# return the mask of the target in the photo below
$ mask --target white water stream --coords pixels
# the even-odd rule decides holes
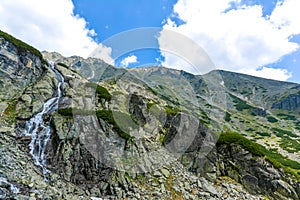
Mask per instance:
[[[64,82],[64,78],[60,72],[56,70],[53,63],[49,62],[51,69],[56,75],[58,80],[57,91],[57,96],[50,99],[43,105],[43,110],[39,113],[33,116],[30,120],[26,122],[24,136],[31,136],[31,141],[29,145],[30,149],[30,153],[34,160],[35,165],[42,167],[44,175],[49,171],[45,168],[46,162],[45,149],[49,140],[51,135],[50,120],[45,120],[45,116],[50,114],[58,109],[59,101],[62,95],[62,91],[61,87]]]

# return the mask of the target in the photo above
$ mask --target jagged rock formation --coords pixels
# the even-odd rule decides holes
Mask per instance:
[[[0,63],[1,67],[0,76],[1,74],[0,90],[1,98],[9,99],[13,98],[14,94],[19,92],[27,86],[33,83],[41,76],[45,69],[41,59],[39,55],[34,54],[28,51],[20,51],[20,48],[12,43],[12,42],[7,40],[2,36],[0,39],[0,55],[1,61]]]
[[[299,110],[300,106],[300,94],[292,94],[294,95],[289,95],[289,96],[282,99],[272,105],[272,108],[277,109],[281,109],[289,111],[295,111]]]
[[[297,131],[298,113],[277,113],[282,107],[278,107],[274,113],[271,106],[280,95],[285,96],[286,92],[267,93],[278,86],[297,91],[297,84],[288,83],[284,84],[271,81],[257,78],[224,72],[213,72],[204,76],[197,76],[180,71],[157,67],[146,69],[118,69],[108,65],[102,61],[94,58],[84,59],[74,56],[67,59],[56,53],[44,53],[44,57],[55,61],[55,66],[64,76],[63,94],[58,111],[44,118],[51,124],[51,137],[46,146],[46,166],[50,173],[43,175],[42,170],[34,165],[29,153],[28,144],[31,138],[21,137],[27,120],[41,110],[45,101],[56,95],[57,81],[56,77],[36,51],[13,42],[9,38],[0,36],[0,79],[3,88],[12,88],[9,93],[0,90],[2,114],[0,118],[0,167],[0,198],[39,199],[90,199],[94,197],[113,199],[262,199],[299,199],[300,188],[299,177],[299,164],[297,160],[299,132],[290,130],[292,126]],[[290,160],[263,142],[265,138],[269,141],[280,141],[273,144],[284,152],[289,151]],[[231,131],[238,131],[246,137],[234,135],[234,140],[226,138]],[[218,79],[223,76],[224,84]],[[257,83],[252,90],[249,88]],[[264,144],[267,148],[256,143]],[[26,80],[21,81],[20,76]]]
[[[274,166],[267,162],[263,159],[256,157],[250,152],[246,150],[242,147],[238,145],[217,145],[218,158],[217,165],[219,166],[219,170],[222,176],[228,176],[243,184],[247,190],[254,194],[273,194],[269,195],[276,199],[283,199],[288,198],[295,199],[299,199],[300,190],[299,183],[293,181],[289,176],[281,170],[274,168]]]

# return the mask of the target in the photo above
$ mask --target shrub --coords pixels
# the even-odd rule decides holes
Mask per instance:
[[[286,150],[291,153],[298,152],[300,151],[300,142],[298,141],[285,136],[281,138],[281,141],[279,145],[282,149]]]
[[[257,134],[264,137],[270,137],[271,135],[271,134],[264,132],[256,132],[256,134]]]
[[[284,137],[282,136],[287,135],[294,138],[299,137],[299,136],[290,131],[277,128],[272,128],[272,130],[277,137]]]
[[[97,85],[96,89],[96,93],[98,96],[99,97],[109,101],[110,99],[111,101],[111,95],[106,88],[105,88],[101,86]]]
[[[66,68],[70,68],[64,63],[59,62],[59,63],[56,64]]]
[[[94,112],[89,110],[85,110],[69,107],[67,108],[59,108],[57,112],[58,112],[58,114],[65,116],[81,115],[90,115],[94,113]]]
[[[100,98],[104,99],[108,101],[110,101],[112,96],[111,95],[106,88],[95,83],[89,82],[85,84],[88,87],[94,88],[95,90],[96,95]]]
[[[238,144],[245,148],[247,150],[253,153],[254,155],[259,156],[263,156],[263,154],[260,150],[261,146],[249,140],[237,133],[231,132],[227,132],[221,134],[217,143],[218,144],[224,144],[228,145],[233,144]]]
[[[113,126],[113,130],[121,137],[127,140],[128,141],[133,142],[133,140],[134,138],[129,134],[123,131],[118,125],[114,119],[114,118],[113,114],[111,110],[97,110],[96,113],[97,118],[101,118],[102,119],[109,124],[111,124]]]
[[[224,118],[224,119],[226,122],[230,122],[231,120],[231,114],[227,112],[226,111]]]
[[[164,105],[165,112],[166,110],[167,115],[174,115],[178,114],[181,110],[179,108],[175,108],[168,105],[166,105],[165,107]]]
[[[67,69],[76,74],[77,74],[79,73],[75,70],[71,68],[67,65],[64,63],[59,62],[59,63],[56,64],[60,66],[61,66]]]
[[[235,106],[238,111],[241,111],[253,108],[255,108],[251,106],[246,103],[246,102],[235,96],[230,94],[230,96],[233,100],[233,103],[235,103]]]
[[[150,110],[152,106],[156,105],[158,103],[152,102],[147,102],[147,103],[146,107],[147,105],[147,110]]]
[[[268,115],[267,120],[272,123],[278,122],[279,121],[275,118],[271,116],[269,116]]]
[[[96,112],[92,111],[87,111],[75,108],[68,107],[70,108],[62,108],[58,109],[58,113],[61,115],[70,117],[74,115],[92,115],[94,112],[99,120],[99,118],[103,119],[106,123],[110,124],[113,126],[113,130],[121,137],[127,140],[132,142],[134,138],[129,134],[125,132],[119,127],[114,118],[113,114],[111,110],[97,110]],[[122,128],[128,129],[129,126],[133,126],[132,124],[134,123],[131,119],[129,115],[125,113],[117,112],[116,114],[118,118],[118,119],[122,119],[123,124],[121,124]],[[130,121],[131,123],[128,122]]]
[[[290,120],[295,121],[296,119],[296,117],[295,116],[282,113],[280,113],[276,115],[282,119],[286,120]]]
[[[65,116],[73,116],[73,108],[69,107],[70,108],[59,108],[57,112],[58,112],[58,114]]]
[[[16,107],[17,102],[14,98],[12,101],[10,101],[7,107],[2,114],[3,114],[4,120],[8,122],[11,126],[11,124],[15,124],[16,122],[17,113],[15,112],[17,112]]]

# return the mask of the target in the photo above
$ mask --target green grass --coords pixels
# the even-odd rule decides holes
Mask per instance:
[[[147,102],[147,106],[146,104],[147,108],[147,110],[150,110],[152,106],[156,105],[158,103],[154,102]]]
[[[159,106],[159,104],[155,103],[153,104],[148,102],[147,105],[147,109],[149,110],[149,114],[150,114],[155,117],[155,118],[159,120],[163,119],[166,115],[166,112],[164,108]]]
[[[264,132],[256,132],[256,134],[257,134],[264,137],[270,137],[271,135],[271,134]]]
[[[241,111],[251,109],[255,107],[249,105],[244,101],[237,97],[233,95],[229,94],[233,101],[234,104],[235,102],[235,106],[238,111]]]
[[[59,63],[56,64],[66,68],[69,68],[68,65],[67,65],[64,63],[59,62]]]
[[[153,94],[157,96],[158,94],[154,89],[149,86],[146,85],[145,87],[147,91],[149,91]]]
[[[13,44],[17,49],[19,54],[22,54],[28,51],[29,52],[39,57],[43,64],[47,63],[43,58],[42,53],[41,55],[40,51],[33,47],[18,39],[12,36],[11,35],[0,30],[0,37],[2,37],[6,40]]]
[[[16,123],[17,112],[16,109],[17,100],[15,99],[14,99],[10,101],[7,107],[4,111],[2,116],[4,119],[6,121],[11,125]],[[1,116],[0,118],[1,120]]]
[[[295,130],[296,128],[299,132],[300,130],[300,121],[297,121],[295,122],[294,123]]]
[[[223,144],[228,145],[232,145],[236,144],[241,146],[252,153],[254,156],[258,156],[263,157],[271,163],[277,168],[281,168],[286,172],[294,175],[299,180],[300,180],[300,176],[298,173],[300,169],[300,164],[297,162],[289,159],[276,152],[271,151],[260,145],[244,137],[237,133],[231,132],[227,132],[221,134],[217,143],[219,145]]]
[[[178,108],[172,107],[168,105],[166,105],[165,107],[164,105],[165,112],[166,110],[167,115],[173,115],[173,116],[178,114],[181,110]]]
[[[87,85],[85,86],[89,87],[94,88],[97,96],[102,99],[104,99],[108,101],[110,101],[112,96],[105,87],[99,85],[95,83],[89,82],[85,84]]]
[[[111,124],[113,126],[113,130],[116,131],[119,136],[127,140],[128,141],[132,142],[135,139],[130,134],[123,131],[119,126],[115,120],[113,114],[111,110],[97,110],[96,113],[97,118],[101,118],[102,119],[109,124]]]
[[[69,107],[67,108],[59,108],[57,112],[58,112],[58,114],[65,116],[73,117],[71,116],[75,115],[90,115],[94,113],[94,112],[89,110],[85,110]]]
[[[289,153],[300,152],[300,142],[296,140],[292,139],[291,139],[288,137],[282,137],[279,145],[281,148],[289,152]]]
[[[79,73],[75,70],[71,68],[67,65],[64,63],[59,62],[59,63],[56,64],[60,66],[61,66],[71,71],[76,74],[77,74]]]
[[[299,136],[290,131],[281,129],[279,128],[272,128],[272,130],[276,136],[280,137],[284,137],[282,136],[287,135],[294,138],[300,137]]]
[[[129,134],[126,132],[129,131],[129,127],[137,128],[135,127],[137,126],[135,123],[128,114],[120,112],[115,112],[115,117],[113,114],[111,110],[106,110],[88,111],[70,107],[68,108],[59,108],[58,110],[58,114],[68,117],[72,117],[75,115],[91,115],[94,113],[96,113],[97,118],[101,118],[102,119],[107,123],[113,126],[113,130],[121,137],[127,140],[132,142],[134,138]],[[114,117],[118,118],[118,125]]]
[[[255,131],[253,128],[249,127],[245,130],[248,132],[252,132]]]
[[[241,91],[240,94],[245,95],[245,94],[249,94],[249,92],[247,91]]]
[[[292,121],[296,120],[296,117],[295,116],[282,113],[280,113],[276,115],[282,119],[287,120],[292,120]]]

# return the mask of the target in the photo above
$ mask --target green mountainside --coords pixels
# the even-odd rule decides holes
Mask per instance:
[[[299,199],[300,189],[300,84],[270,80],[221,70],[216,70],[204,75],[195,75],[182,71],[161,67],[138,68],[132,69],[117,68],[95,58],[84,59],[76,56],[66,58],[59,54],[39,51],[4,32],[0,33],[0,199],[184,199]],[[41,117],[45,126],[49,126],[50,134],[47,142],[33,144],[33,152],[44,150],[44,161],[40,166],[35,163],[30,152],[30,146],[33,136],[24,134],[26,131],[30,133],[27,122],[43,110],[46,102],[59,94],[60,82],[62,91],[57,108]],[[52,61],[57,73],[46,61]],[[42,127],[37,127],[37,135],[41,134]],[[58,71],[63,77],[64,81],[58,79]]]

